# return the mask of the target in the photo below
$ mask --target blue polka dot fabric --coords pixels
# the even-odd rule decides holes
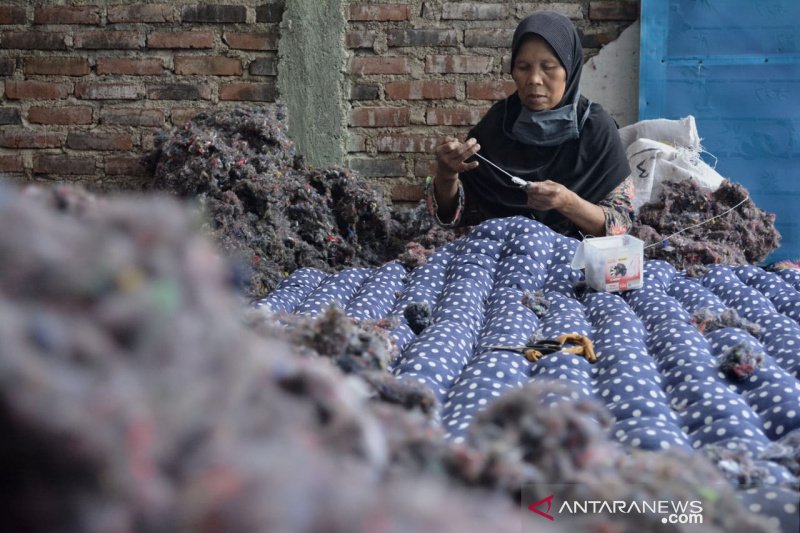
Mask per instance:
[[[425,264],[409,272],[395,261],[374,269],[354,268],[331,274],[308,268],[297,270],[256,306],[272,311],[316,316],[334,304],[351,317],[371,320],[394,318],[398,324],[392,332],[401,353],[390,369],[401,380],[417,380],[429,386],[439,400],[438,419],[452,441],[462,442],[474,416],[505,392],[537,380],[562,380],[574,385],[573,396],[600,400],[615,417],[610,436],[625,446],[650,450],[678,448],[690,451],[712,446],[747,454],[766,473],[763,486],[742,490],[742,498],[753,512],[762,511],[785,525],[797,523],[797,479],[780,461],[768,459],[769,453],[788,433],[800,431],[800,271],[769,272],[754,266],[712,266],[704,276],[692,279],[662,260],[645,262],[643,288],[623,293],[603,293],[575,290],[584,275],[568,266],[579,241],[562,236],[533,220],[515,217],[485,221],[466,237],[438,248]],[[591,338],[598,358],[595,364],[573,354],[556,352],[531,362],[517,352],[502,347],[525,344],[530,338],[551,339],[566,333],[578,333]],[[743,379],[733,379],[720,368],[720,360],[741,345],[760,358],[760,366]],[[729,326],[703,332],[693,321],[693,314],[703,309],[716,315],[731,308],[758,330]],[[403,312],[411,304],[427,304],[431,311],[430,324],[415,335]],[[543,314],[524,302],[534,292],[549,303]]]

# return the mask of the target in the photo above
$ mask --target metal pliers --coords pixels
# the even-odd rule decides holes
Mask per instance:
[[[597,359],[594,351],[592,341],[587,337],[576,333],[562,334],[553,340],[541,340],[531,341],[523,345],[498,345],[486,347],[490,350],[508,350],[517,352],[523,354],[530,362],[536,362],[541,356],[559,352],[564,352],[584,356],[589,363],[595,363]],[[572,344],[576,346],[565,347],[564,344]]]

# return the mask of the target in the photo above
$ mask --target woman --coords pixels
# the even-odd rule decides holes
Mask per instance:
[[[627,233],[631,223],[633,191],[628,163],[613,119],[599,106],[580,95],[579,86],[583,57],[579,34],[569,19],[556,13],[540,12],[525,18],[516,29],[512,41],[511,72],[517,91],[506,99],[495,104],[471,131],[465,143],[448,137],[436,145],[437,171],[428,186],[429,208],[440,223],[446,226],[473,225],[490,218],[518,215],[530,216],[559,232],[569,236],[588,235],[599,236]],[[520,188],[508,175],[475,156],[476,152],[510,174],[521,178],[528,183]]]

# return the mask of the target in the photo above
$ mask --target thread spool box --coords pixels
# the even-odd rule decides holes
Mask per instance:
[[[575,269],[584,269],[587,283],[590,287],[598,291],[609,292],[619,292],[641,288],[643,284],[643,241],[630,235],[622,235],[584,239],[580,244],[573,257],[571,266]]]

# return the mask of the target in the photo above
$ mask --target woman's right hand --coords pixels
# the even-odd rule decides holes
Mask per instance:
[[[458,180],[458,174],[477,167],[480,164],[476,161],[467,164],[465,160],[471,157],[480,150],[480,146],[475,138],[471,138],[463,143],[452,137],[446,137],[437,144],[434,151],[437,162],[437,177],[444,180],[453,181]]]

